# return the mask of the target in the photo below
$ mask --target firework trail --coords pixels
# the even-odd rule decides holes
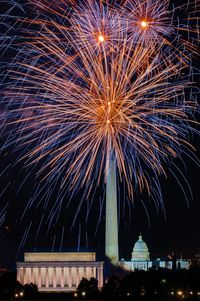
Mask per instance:
[[[128,20],[129,41],[141,44],[145,47],[155,47],[155,52],[158,45],[163,44],[163,48],[160,52],[162,59],[167,62],[167,57],[169,52],[173,53],[173,57],[177,59],[184,64],[190,64],[191,54],[198,54],[199,50],[198,48],[199,42],[199,33],[198,14],[200,2],[198,1],[178,2],[176,6],[170,1],[168,0],[161,1],[161,0],[152,1],[154,0],[128,0],[123,3],[123,8],[122,16],[124,16],[125,22],[126,25]],[[168,63],[170,63],[169,59]]]
[[[72,194],[83,186],[85,192],[76,211],[79,212],[83,202],[92,195],[94,187],[100,186],[102,180],[106,182],[110,157],[115,156],[119,181],[123,183],[131,200],[136,192],[142,193],[146,191],[155,202],[156,207],[163,207],[159,181],[159,176],[164,175],[173,158],[181,157],[183,153],[190,153],[194,149],[188,141],[189,132],[195,131],[193,116],[197,106],[194,85],[190,79],[191,71],[191,50],[195,55],[197,39],[189,40],[182,48],[176,45],[181,44],[180,31],[185,30],[190,34],[189,25],[183,27],[172,24],[176,9],[169,10],[169,1],[150,1],[145,0],[125,1],[122,5],[88,1],[84,4],[77,5],[74,1],[68,2],[63,0],[49,5],[47,0],[36,3],[29,1],[34,8],[35,13],[32,18],[21,18],[19,30],[21,34],[18,43],[12,42],[18,52],[9,68],[4,93],[3,104],[6,126],[4,125],[4,134],[7,138],[2,148],[4,150],[15,145],[20,153],[20,160],[25,160],[27,169],[38,165],[37,176],[53,188],[58,182],[60,192],[69,190]],[[62,208],[64,198],[59,191],[57,201],[53,206],[48,217],[49,228],[54,219],[58,218]],[[47,208],[51,193],[49,189],[43,195],[45,208]],[[32,207],[37,195],[26,206],[24,213]],[[21,244],[31,228],[31,223]],[[190,32],[197,35],[196,29]],[[10,134],[5,133],[14,127]],[[186,89],[193,92],[185,94]],[[56,239],[54,235],[53,247]]]

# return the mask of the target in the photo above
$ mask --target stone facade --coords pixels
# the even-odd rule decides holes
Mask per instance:
[[[158,259],[154,260],[150,260],[150,256],[148,248],[146,244],[143,240],[141,235],[140,234],[138,241],[135,243],[132,254],[132,257],[130,261],[121,260],[119,264],[121,267],[128,271],[141,270],[147,271],[149,269],[153,267],[157,269],[160,268],[173,269],[173,261],[171,260],[162,260]],[[190,260],[184,259],[176,259],[176,268],[185,269],[189,269],[190,265]]]
[[[139,270],[143,270],[147,271],[148,269],[152,267],[152,261],[150,260],[150,256],[146,243],[143,241],[142,236],[143,235],[140,235],[138,240],[135,244],[133,249],[131,261],[121,261],[120,264],[124,269],[130,271]]]
[[[77,287],[83,277],[89,280],[92,276],[97,279],[99,288],[103,287],[103,262],[97,262],[95,253],[77,253],[25,253],[24,262],[17,262],[17,280],[23,285],[27,283],[33,283],[37,285],[39,291],[50,292],[74,291]]]

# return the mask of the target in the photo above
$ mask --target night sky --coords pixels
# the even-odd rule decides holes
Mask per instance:
[[[105,207],[104,198],[105,188],[103,183],[95,190],[92,202],[84,202],[73,226],[73,222],[84,188],[71,197],[70,192],[63,196],[63,202],[58,213],[52,221],[48,216],[58,197],[59,178],[56,187],[49,187],[48,182],[41,182],[37,176],[38,166],[25,166],[25,162],[18,160],[20,150],[14,145],[0,153],[0,265],[14,270],[16,260],[22,260],[24,251],[96,251],[98,259],[103,259],[104,253]],[[154,258],[167,256],[173,252],[180,256],[191,258],[200,248],[200,229],[199,166],[183,155],[185,166],[176,159],[175,161],[181,169],[188,182],[193,194],[192,198],[184,179],[178,178],[185,190],[185,196],[179,184],[169,171],[167,180],[163,177],[160,178],[166,215],[160,209],[157,211],[151,199],[146,196],[136,195],[134,202],[128,202],[120,193],[119,236],[119,246],[120,258],[130,259],[133,246],[140,232],[149,249],[151,256]],[[199,137],[194,135],[190,140],[197,150],[195,154],[198,158],[200,153],[199,144]],[[9,61],[13,53],[2,51],[1,56],[2,67],[4,68],[4,62]],[[2,118],[1,120],[2,126],[0,141],[2,146],[6,138]],[[49,191],[42,200],[42,193],[37,196],[37,187],[40,192],[44,187],[44,192]],[[48,197],[49,201],[45,212],[43,204]],[[122,184],[119,183],[119,190],[122,191]],[[1,6],[1,10],[5,11],[5,7]],[[0,108],[2,115],[4,109]],[[189,203],[187,204],[186,195]]]
[[[104,249],[104,239],[105,205],[103,211],[98,229],[95,235],[95,232],[100,212],[99,203],[102,196],[101,190],[96,193],[92,206],[89,212],[88,220],[86,220],[87,211],[84,203],[73,228],[71,229],[72,222],[79,202],[79,197],[74,197],[69,208],[60,213],[57,223],[52,223],[49,233],[47,235],[47,225],[45,221],[36,240],[35,238],[41,218],[41,212],[35,209],[36,204],[21,218],[28,199],[33,195],[30,192],[33,186],[34,180],[27,180],[20,192],[16,197],[16,189],[21,184],[23,171],[17,181],[16,169],[12,169],[5,177],[1,178],[1,187],[5,187],[7,182],[11,182],[10,186],[0,199],[3,205],[8,200],[8,208],[4,223],[1,225],[0,240],[0,260],[2,266],[14,267],[14,262],[17,254],[17,259],[22,259],[22,255],[24,251],[70,251],[74,250],[87,251],[97,251],[98,258],[103,259]],[[188,207],[184,194],[175,180],[170,177],[167,179],[162,179],[163,196],[166,212],[166,219],[161,210],[157,213],[154,204],[147,198],[143,200],[148,209],[149,219],[141,202],[141,196],[137,196],[134,203],[134,209],[125,201],[126,207],[124,213],[121,207],[119,230],[119,242],[120,258],[130,259],[133,246],[138,237],[139,233],[142,232],[143,237],[148,246],[153,258],[166,256],[174,252],[178,255],[182,255],[186,257],[191,257],[200,247],[199,232],[200,226],[199,211],[200,213],[199,192],[199,168],[193,163],[187,162],[187,170],[186,175],[194,196],[192,200],[188,195],[189,205]],[[25,232],[30,225],[31,222],[31,229],[23,246],[19,249],[20,244]],[[63,225],[65,229],[63,241],[61,247],[62,233]],[[67,196],[63,205],[68,204],[69,196]],[[52,200],[56,199],[57,194],[51,196]],[[5,160],[1,160],[1,166],[5,164]]]

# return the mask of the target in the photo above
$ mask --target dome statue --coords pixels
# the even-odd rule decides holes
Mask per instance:
[[[132,254],[132,259],[130,260],[135,261],[143,261],[150,260],[150,257],[148,249],[146,243],[143,241],[141,233],[139,236],[139,240],[135,243]]]

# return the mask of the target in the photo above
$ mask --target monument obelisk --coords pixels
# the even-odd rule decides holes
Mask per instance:
[[[118,263],[119,259],[118,242],[118,228],[117,197],[116,173],[116,160],[112,154],[109,160],[109,165],[108,176],[106,186],[106,219],[105,240],[105,254],[113,264],[114,264]]]

